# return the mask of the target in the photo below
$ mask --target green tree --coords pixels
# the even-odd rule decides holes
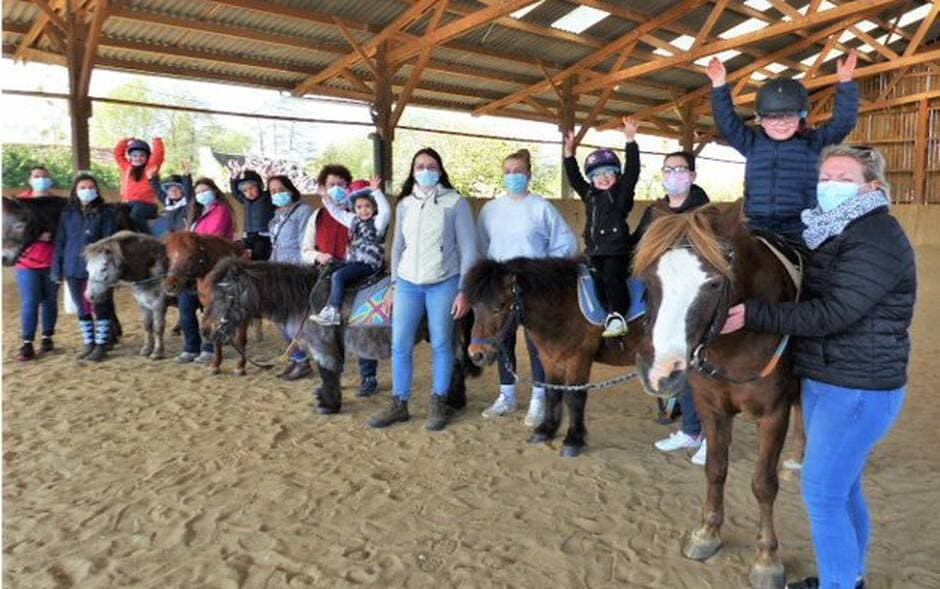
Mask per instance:
[[[41,166],[48,168],[55,182],[55,190],[63,194],[70,189],[73,176],[71,149],[65,146],[40,146],[21,144],[5,144],[3,148],[2,168],[3,174],[3,187],[7,188],[28,187],[28,177],[32,167]],[[96,177],[103,191],[119,189],[120,177],[116,166],[109,161],[105,162],[94,159],[91,164],[91,171]]]

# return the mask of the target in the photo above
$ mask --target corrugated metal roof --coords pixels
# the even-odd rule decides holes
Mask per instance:
[[[135,18],[111,18],[106,21],[99,53],[108,67],[135,68],[151,73],[163,66],[171,75],[202,76],[281,88],[294,86],[315,72],[322,71],[352,51],[343,33],[331,21],[332,15],[348,21],[350,34],[360,43],[367,43],[372,36],[415,4],[416,0],[275,0],[253,5],[253,9],[240,7],[234,0],[129,0],[120,8]],[[467,110],[545,80],[539,62],[551,70],[570,65],[597,50],[593,45],[614,42],[639,24],[613,13],[585,31],[581,41],[564,39],[564,33],[538,34],[494,21],[472,30],[431,52],[433,65],[425,71],[414,96],[423,101]],[[647,104],[660,103],[707,84],[706,76],[684,67],[669,67],[623,83],[606,108],[633,112]],[[34,3],[23,0],[3,2],[3,24],[19,33],[3,32],[4,46],[9,50],[42,12]],[[547,28],[580,4],[574,0],[545,0],[520,21]],[[676,5],[680,0],[632,0],[617,3],[640,15],[656,16]],[[473,0],[452,0],[442,25],[458,21],[465,12],[485,9],[491,4]],[[708,1],[678,20],[692,33],[700,27],[715,6]],[[772,53],[799,42],[803,38],[791,33],[751,45],[764,53]],[[729,7],[717,21],[712,37],[752,18]],[[326,82],[329,92],[361,92],[353,84],[340,76]],[[753,62],[754,57],[743,54],[725,62],[730,71]],[[360,62],[349,68],[364,81],[371,84],[372,72]],[[821,42],[787,59],[797,62],[819,52]],[[407,80],[413,66],[405,63],[395,75],[399,89]],[[880,16],[885,21],[912,8],[907,4],[884,11]],[[679,36],[674,30],[661,29],[652,33],[667,43]],[[421,36],[429,19],[427,13],[407,33]],[[535,95],[549,105],[559,102],[553,89]],[[599,74],[610,71],[616,56],[611,56],[594,67]],[[588,95],[579,99],[579,111],[584,114],[596,99]],[[57,48],[42,36],[34,46],[48,53]],[[627,66],[644,63],[648,45],[639,45],[640,57],[629,60]],[[940,37],[940,20],[927,32],[927,41]],[[518,104],[511,107],[523,112],[539,113],[529,105]],[[899,38],[891,46],[900,53],[907,42]],[[782,15],[773,7],[766,12],[776,22]],[[876,39],[886,32],[880,26],[869,33]],[[393,41],[393,49],[408,40],[401,35]],[[911,34],[918,29],[919,21],[905,27]],[[176,18],[180,27],[158,22]],[[854,38],[845,44],[858,47],[862,42]],[[824,65],[824,71],[831,71],[835,60]],[[213,26],[230,34],[217,34]],[[248,37],[237,36],[250,30]]]

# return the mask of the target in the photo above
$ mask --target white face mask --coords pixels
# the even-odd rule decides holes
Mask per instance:
[[[662,184],[668,195],[673,196],[684,194],[689,191],[692,183],[690,175],[687,173],[673,173],[664,176]]]

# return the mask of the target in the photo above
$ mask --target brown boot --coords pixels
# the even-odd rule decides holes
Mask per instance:
[[[403,422],[409,420],[410,416],[408,410],[407,401],[402,400],[396,396],[392,395],[388,406],[375,415],[368,419],[368,425],[373,428],[385,428],[397,422]]]
[[[94,343],[85,343],[81,351],[75,357],[80,360],[87,358],[94,351],[96,347]]]
[[[312,374],[312,370],[309,361],[305,361],[301,362],[294,362],[290,371],[285,374],[282,378],[287,381],[294,381],[308,377]]]
[[[93,349],[85,358],[86,360],[94,362],[101,362],[106,359],[107,355],[108,344],[96,344]]]
[[[448,406],[446,397],[438,395],[432,393],[430,396],[427,422],[426,423],[426,429],[430,431],[438,431],[444,429],[447,425],[452,414],[452,408]]]

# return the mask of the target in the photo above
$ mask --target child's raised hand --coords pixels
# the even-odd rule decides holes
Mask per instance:
[[[857,50],[852,49],[845,60],[837,60],[837,74],[840,82],[848,82],[852,80],[857,63],[858,54]]]
[[[623,116],[622,119],[624,135],[628,143],[633,142],[639,127],[639,123],[635,116]]]
[[[565,157],[570,157],[574,156],[576,147],[575,140],[575,134],[573,130],[565,131],[564,138],[564,153],[563,151]]]
[[[370,180],[369,185],[371,190],[376,190],[381,188],[382,184],[382,178],[380,177],[375,177]]]
[[[181,169],[184,175],[190,175],[191,173],[191,165],[189,161],[185,160],[181,162]],[[231,159],[230,162],[232,161]]]
[[[726,84],[726,68],[716,55],[709,62],[706,70],[708,76],[712,83],[712,86],[716,88]]]

